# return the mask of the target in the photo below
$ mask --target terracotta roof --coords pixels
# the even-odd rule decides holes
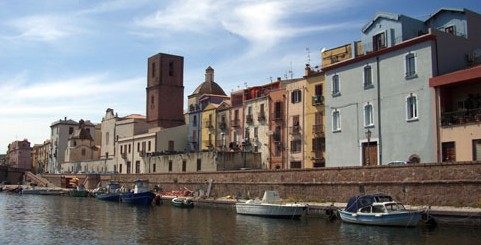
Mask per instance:
[[[122,118],[127,119],[146,119],[146,116],[138,114],[132,114],[128,115]]]
[[[201,94],[206,94],[223,95],[225,96],[226,94],[222,88],[216,82],[212,81],[206,81],[199,85],[194,91],[192,95]]]

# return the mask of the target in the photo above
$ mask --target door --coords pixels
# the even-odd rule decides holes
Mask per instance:
[[[371,142],[366,142],[362,144],[362,165],[365,166],[374,166],[378,164],[377,153],[377,142],[375,141]]]

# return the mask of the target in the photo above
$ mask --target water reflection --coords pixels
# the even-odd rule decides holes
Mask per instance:
[[[340,221],[330,222],[326,218],[306,216],[299,220],[286,220],[240,215],[236,215],[234,208],[218,208],[196,207],[192,209],[175,208],[168,204],[158,207],[126,205],[122,203],[101,202],[91,198],[56,197],[50,196],[19,196],[0,193],[0,228],[2,232],[0,244],[300,244],[451,244],[477,244],[481,238],[477,228],[451,227],[443,227],[428,229],[424,227],[410,228],[365,226],[341,223]]]

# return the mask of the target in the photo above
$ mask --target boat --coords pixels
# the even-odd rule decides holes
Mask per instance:
[[[136,180],[133,192],[125,193],[121,194],[120,197],[120,201],[122,202],[136,204],[151,204],[152,201],[155,195],[152,191],[149,190],[149,185],[148,181],[144,180]]]
[[[261,201],[257,198],[253,200],[251,199],[244,203],[240,202],[235,204],[237,214],[248,215],[261,216],[265,217],[278,218],[299,219],[307,210],[308,206],[307,204],[291,203],[281,203],[281,200],[277,191],[265,191],[265,192]]]
[[[194,207],[194,203],[192,199],[187,198],[183,197],[176,197],[172,199],[172,205],[175,207],[186,208],[190,208]]]
[[[384,194],[372,194],[370,195],[358,195],[350,198],[345,209],[339,211],[340,217],[343,222],[367,225],[392,226],[412,227],[416,226],[422,217],[422,212],[416,211],[406,210],[402,203],[393,200],[391,196]]]
[[[71,190],[68,191],[69,196],[76,197],[88,197],[89,195],[89,191],[87,191],[83,185],[78,185],[75,189]]]
[[[99,200],[107,201],[118,202],[120,201],[120,197],[122,193],[121,190],[120,184],[116,183],[108,183],[105,189],[96,193],[96,198]]]

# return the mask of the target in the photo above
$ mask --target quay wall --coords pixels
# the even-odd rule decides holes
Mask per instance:
[[[396,199],[410,205],[452,206],[459,207],[481,207],[481,162],[458,162],[446,164],[424,164],[354,167],[340,167],[317,169],[287,170],[276,171],[258,170],[211,172],[176,173],[132,174],[103,175],[99,178],[101,182],[116,181],[131,187],[135,179],[149,179],[152,188],[157,184],[161,186],[164,191],[181,190],[185,188],[206,193],[210,180],[212,180],[211,197],[221,197],[229,195],[254,198],[262,197],[264,190],[278,190],[282,198],[293,201],[328,202],[346,202],[352,196],[361,192],[370,193],[383,193],[390,194]],[[54,184],[59,175],[43,175]]]
[[[24,174],[26,170],[25,169],[21,169],[4,166],[0,166],[0,183],[6,182],[12,184],[20,184],[22,183]]]

